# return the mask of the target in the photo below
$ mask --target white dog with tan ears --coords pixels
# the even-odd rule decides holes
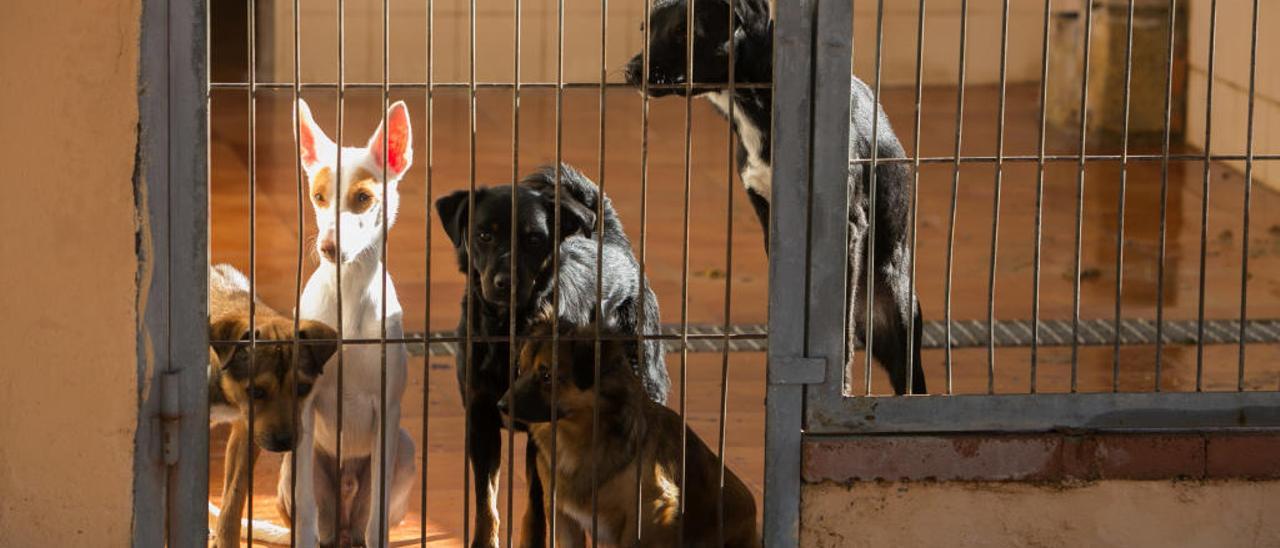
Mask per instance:
[[[346,343],[326,368],[328,372],[316,384],[311,402],[314,412],[302,414],[302,438],[296,450],[296,499],[293,490],[291,458],[283,461],[278,487],[278,508],[283,518],[294,526],[297,545],[385,545],[389,529],[403,519],[414,474],[414,445],[407,432],[400,427],[401,403],[406,381],[407,348],[400,342],[386,344],[386,392],[382,391],[382,350],[380,344]],[[307,104],[299,99],[296,110],[302,165],[306,172],[318,231],[317,250],[323,259],[302,292],[300,317],[325,323],[339,330],[344,339],[380,340],[385,312],[385,335],[389,339],[403,340],[402,310],[394,287],[383,265],[384,234],[395,222],[399,199],[398,183],[412,164],[412,136],[408,110],[402,101],[390,106],[385,119],[363,148],[337,146],[317,125]],[[337,476],[339,432],[341,436],[341,477]],[[343,376],[343,392],[338,400],[338,379]],[[339,400],[342,405],[342,424],[338,425]],[[385,508],[386,523],[380,519]],[[342,308],[339,319],[339,294]]]

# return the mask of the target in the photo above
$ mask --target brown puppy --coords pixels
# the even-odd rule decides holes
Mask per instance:
[[[595,375],[595,345],[592,328],[567,331],[561,335],[575,340],[561,340],[552,371],[554,345],[548,340],[531,340],[521,348],[518,381],[498,403],[504,415],[527,424],[538,451],[538,472],[550,508],[549,495],[553,472],[556,489],[557,543],[564,546],[585,546],[585,534],[592,529],[592,470],[597,478],[597,530],[601,544],[657,546],[759,546],[754,498],[738,477],[726,467],[723,492],[724,525],[722,538],[718,527],[719,463],[716,456],[692,430],[686,428],[685,490],[681,492],[681,417],[665,406],[651,401],[629,364],[637,358],[627,355],[629,345],[620,340],[600,341],[600,376]],[[552,428],[550,422],[553,408],[557,417],[555,439],[556,469],[551,469]],[[593,415],[599,418],[597,443],[592,444]],[[549,337],[549,327],[536,325],[532,334]],[[640,474],[642,500],[637,508],[636,474]],[[683,495],[685,518],[681,528],[680,499]],[[554,408],[552,404],[552,387],[556,390]]]
[[[252,299],[247,279],[231,265],[211,266],[209,273],[209,338],[211,342],[208,384],[211,423],[231,423],[231,430],[226,448],[222,503],[225,507],[220,511],[210,503],[210,508],[217,518],[215,546],[239,546],[241,516],[248,491],[248,470],[261,448],[276,452],[293,450],[298,438],[296,414],[301,411],[315,381],[336,349],[337,332],[323,323],[302,320],[298,326],[300,339],[321,339],[325,342],[308,343],[294,342],[294,321],[274,311],[260,301],[256,303],[253,329],[249,322],[249,305]],[[254,522],[255,539],[276,540],[281,528]],[[249,443],[249,421],[252,401],[253,443]],[[252,334],[256,334],[257,348],[251,351],[248,343]],[[289,543],[286,528],[284,542]]]

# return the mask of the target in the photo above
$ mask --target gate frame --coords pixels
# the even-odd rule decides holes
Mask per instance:
[[[774,181],[771,204],[768,381],[766,407],[764,537],[766,546],[795,546],[799,545],[802,447],[805,441],[831,435],[985,432],[1044,432],[1066,429],[1098,431],[1210,431],[1280,428],[1280,391],[1013,394],[886,396],[846,396],[843,392],[846,252],[848,208],[828,204],[848,204],[848,131],[853,21],[851,0],[800,0],[777,4],[775,15],[773,143]]]
[[[208,458],[207,329],[208,210],[207,85],[207,0],[176,1],[142,0],[139,72],[139,134],[134,183],[139,226],[138,257],[139,317],[137,346],[138,414],[134,460],[133,546],[200,546],[207,543]]]
[[[843,324],[847,265],[848,197],[847,181],[852,41],[852,2],[848,0],[802,0],[778,5],[775,15],[773,94],[773,155],[774,183],[771,202],[769,318],[765,450],[764,545],[774,547],[798,546],[799,538],[801,457],[806,399],[822,399],[822,393],[806,389],[806,385],[839,382],[840,369],[827,364],[842,362],[845,351]],[[777,245],[784,242],[802,242],[806,245]],[[814,207],[818,204],[844,204],[831,207]],[[812,262],[811,257],[836,258]]]

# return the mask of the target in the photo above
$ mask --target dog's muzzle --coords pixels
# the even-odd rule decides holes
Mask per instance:
[[[267,451],[276,452],[285,452],[294,449],[295,439],[292,434],[285,432],[277,432],[261,436],[258,441],[260,446]]]
[[[642,55],[637,55],[628,62],[624,70],[626,82],[631,86],[640,87],[642,84],[643,60]]]

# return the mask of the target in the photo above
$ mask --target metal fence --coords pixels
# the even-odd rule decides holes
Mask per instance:
[[[1254,163],[1274,156],[1255,154],[1253,117],[1257,60],[1257,2],[1253,6],[1253,26],[1249,57],[1248,118],[1244,154],[1214,154],[1212,114],[1218,5],[1209,4],[1207,106],[1203,112],[1187,112],[1187,116],[1205,116],[1205,152],[1177,154],[1171,151],[1176,49],[1178,4],[1170,1],[1165,31],[1163,128],[1160,154],[1131,154],[1129,118],[1132,82],[1135,2],[1115,2],[1127,8],[1124,48],[1122,131],[1114,152],[1092,153],[1089,146],[1090,47],[1094,16],[1105,7],[1083,8],[1083,69],[1078,91],[1079,111],[1075,154],[1052,154],[1046,145],[1052,23],[1055,2],[1043,2],[1038,141],[1035,155],[1005,155],[1006,81],[1010,2],[1002,3],[995,155],[969,156],[963,153],[968,2],[961,2],[958,59],[960,80],[956,95],[955,152],[950,158],[920,156],[925,4],[919,3],[916,60],[914,154],[900,158],[854,158],[849,161],[873,165],[870,190],[875,194],[876,166],[897,161],[912,164],[918,200],[922,164],[934,163],[952,165],[943,318],[926,336],[947,341],[942,361],[946,397],[873,398],[871,359],[866,355],[857,397],[840,390],[859,369],[828,368],[825,384],[808,389],[805,429],[808,433],[1045,430],[1055,428],[1201,428],[1269,425],[1275,421],[1275,383],[1246,384],[1246,347],[1274,341],[1267,333],[1270,319],[1249,318],[1251,193]],[[995,177],[990,183],[966,180],[962,183],[993,185],[985,320],[953,318],[951,310],[958,198],[963,164],[991,164]],[[997,283],[1004,171],[1011,162],[1033,163],[1036,178],[1015,183],[1035,185],[1034,243],[1029,319],[998,317],[997,297],[1009,299]],[[1237,208],[1242,239],[1238,316],[1222,318],[1206,317],[1212,167],[1225,160],[1243,160],[1243,201]],[[1125,225],[1130,166],[1142,161],[1160,163],[1160,202],[1141,206],[1159,206],[1159,247],[1154,318],[1124,310]],[[1166,272],[1171,164],[1195,162],[1201,170],[1196,307],[1194,319],[1168,318],[1165,284],[1176,283]],[[1114,241],[1114,312],[1111,318],[1081,318],[1082,242],[1085,225],[1086,171],[1118,166],[1117,178],[1112,180],[1117,211],[1115,231],[1106,235]],[[1046,170],[1056,163],[1075,164],[1074,235],[1070,318],[1043,318],[1041,305],[1043,220],[1044,204]],[[844,24],[830,30],[816,29],[818,56],[815,65],[812,187],[813,203],[843,202],[844,183],[826,169],[844,169],[844,161],[823,154],[842,155],[848,129],[842,123],[822,128],[822,122],[841,118],[847,97],[834,96],[824,103],[826,89],[843,90],[844,82],[825,83],[824,78],[842,78],[846,70],[821,71],[827,55],[837,56],[833,68],[847,60],[851,37]],[[963,393],[953,387],[953,348],[976,345],[985,348],[985,390]],[[1030,346],[1025,388],[996,389],[997,346]],[[1082,389],[1078,383],[1081,346],[1111,346],[1110,381],[1105,389]],[[1229,389],[1210,389],[1205,385],[1206,344],[1236,345],[1234,382]],[[1194,345],[1194,370],[1187,390],[1171,389],[1161,383],[1166,345]],[[1045,348],[1055,346],[1070,347],[1068,386],[1048,392],[1036,382]],[[1121,387],[1121,371],[1135,368],[1120,353],[1129,346],[1150,346],[1154,361],[1150,385]],[[842,220],[813,211],[808,229],[815,235],[835,231]],[[827,19],[848,20],[848,5],[816,4],[818,27]],[[838,233],[830,242],[815,237],[808,256],[821,258],[841,244]],[[884,3],[880,5],[875,44],[883,43]],[[833,275],[809,264],[809,280]],[[868,291],[865,314],[871,315],[877,293]],[[914,236],[911,257],[913,288],[916,280]],[[803,195],[778,202],[805,204]],[[875,74],[879,76],[881,52],[877,46]],[[833,325],[834,318],[824,316],[821,325]],[[880,97],[880,85],[874,82],[874,96]],[[872,340],[870,327],[862,340]],[[797,231],[781,238],[801,237]],[[810,326],[821,324],[810,316]]]
[[[1204,110],[1185,113],[1204,118],[1204,150],[1180,152],[1172,125],[1176,110],[1176,57],[1186,4],[1169,1],[1163,28],[1167,41],[1160,50],[1163,124],[1158,151],[1140,152],[1129,142],[1136,2],[1043,2],[1034,152],[1006,153],[1010,1],[1000,3],[994,151],[967,155],[966,94],[966,64],[975,61],[969,53],[970,1],[959,2],[959,42],[945,44],[956,58],[958,84],[943,94],[925,87],[925,66],[927,2],[921,0],[914,11],[915,70],[911,118],[892,119],[914,142],[904,157],[851,154],[849,75],[855,29],[874,28],[874,39],[858,42],[874,49],[874,68],[855,65],[880,103],[886,12],[902,31],[904,6],[878,1],[874,25],[858,26],[851,2],[812,1],[785,4],[776,15],[774,150],[775,180],[808,183],[775,186],[773,240],[808,243],[776,248],[771,256],[769,407],[765,537],[767,545],[795,545],[799,533],[800,445],[827,435],[1078,430],[1195,430],[1273,428],[1280,423],[1280,394],[1268,358],[1246,360],[1247,351],[1276,341],[1268,334],[1270,319],[1250,316],[1251,236],[1254,164],[1277,156],[1254,152],[1259,2],[1253,2],[1250,32],[1247,50],[1228,53],[1249,60],[1244,150],[1215,154],[1213,114],[1219,2],[1201,2],[1207,10],[1207,71]],[[910,282],[914,296],[918,280],[942,279],[942,317],[925,323],[926,363],[933,379],[930,394],[888,395],[873,370],[871,352],[860,352],[845,364],[847,317],[842,305],[856,298],[835,298],[848,265],[836,259],[847,256],[849,221],[843,210],[822,205],[847,203],[858,193],[877,193],[877,167],[897,163],[911,166]],[[1243,235],[1239,258],[1238,313],[1216,318],[1206,312],[1206,281],[1221,262],[1209,258],[1211,189],[1225,160],[1243,164],[1241,201],[1231,203],[1230,229]],[[1095,14],[1118,6],[1124,16],[1120,142],[1101,147],[1090,142],[1091,47]],[[1114,251],[1114,306],[1109,316],[1082,317],[1082,245],[1086,221],[1086,173],[1102,171],[1117,221],[1102,230]],[[1179,282],[1169,271],[1171,169],[1183,164],[1198,170],[1199,194],[1193,317],[1170,316],[1166,298]],[[1083,50],[1075,97],[1078,104],[1073,146],[1049,147],[1051,68],[1056,13],[1066,8],[1083,21],[1078,43]],[[1159,186],[1158,201],[1138,204],[1158,213],[1154,310],[1126,309],[1126,207],[1134,208],[1133,185]],[[997,261],[1008,254],[1001,217],[1011,211],[1001,196],[1018,186],[1035,188],[1032,223],[1020,229],[1034,232],[1031,266],[1020,271],[1031,291],[1029,303],[1011,295]],[[1044,239],[1055,234],[1045,223],[1047,212],[1072,209],[1071,223],[1051,228],[1069,233],[1070,301],[1067,315],[1046,316],[1042,303]],[[989,189],[989,248],[981,263],[960,266],[956,258],[967,247],[988,243],[957,240],[957,225],[975,213],[958,207],[962,193],[977,186]],[[922,152],[922,122],[931,94],[954,99],[953,153],[945,155]],[[943,269],[925,270],[916,267],[921,221],[943,226]],[[953,290],[958,275],[985,279],[984,318],[953,316],[952,299],[980,300]],[[1046,171],[1073,168],[1072,202],[1046,203]],[[1106,364],[1105,381],[1080,385],[1082,352],[1092,345],[1111,350],[1092,362]],[[866,331],[853,336],[871,342],[878,294],[869,272],[862,288],[844,286],[865,294]],[[1167,352],[1178,345],[1194,350],[1194,358],[1178,365],[1186,385],[1170,387]],[[920,197],[942,193],[942,215],[922,219]],[[1230,378],[1210,387],[1205,380],[1208,365],[1229,364]],[[870,167],[869,184],[845,183],[850,164]],[[1028,305],[1021,313],[1000,312],[1000,300]],[[920,177],[933,166],[934,182],[949,180],[949,187],[927,186]],[[1060,383],[1046,388],[1044,370],[1059,369]],[[1011,167],[1028,166],[1016,180],[1005,176]],[[952,381],[960,375],[975,381],[963,389]],[[1014,368],[1018,383],[997,381]],[[1153,163],[1160,167],[1153,179],[1150,170],[1131,171]],[[978,178],[965,168],[989,166]],[[1143,383],[1120,380],[1137,372]],[[874,235],[876,217],[864,229]]]
[[[1205,111],[1205,147],[1203,152],[1178,152],[1171,127],[1174,116],[1176,1],[1170,0],[1165,61],[1163,129],[1159,152],[1132,152],[1129,142],[1130,90],[1133,71],[1134,0],[1127,1],[1122,143],[1114,151],[1090,151],[1090,40],[1095,9],[1083,9],[1083,70],[1074,151],[1055,151],[1047,144],[1053,1],[1044,0],[1035,153],[1005,153],[1010,0],[1002,1],[995,154],[964,154],[969,0],[961,0],[955,89],[954,151],[949,156],[922,153],[925,108],[926,0],[919,0],[915,28],[914,118],[892,118],[901,135],[911,135],[904,157],[879,157],[879,117],[874,117],[870,157],[850,157],[851,65],[854,50],[854,2],[817,0],[779,3],[773,16],[773,82],[737,82],[730,67],[727,82],[642,85],[635,251],[643,291],[654,271],[651,200],[679,203],[678,295],[662,295],[666,310],[679,309],[678,318],[656,332],[636,334],[636,341],[661,341],[666,351],[678,355],[679,400],[673,405],[687,425],[689,353],[719,352],[717,439],[711,440],[724,484],[729,382],[744,382],[730,373],[731,353],[768,351],[764,432],[763,537],[766,545],[794,545],[798,539],[801,446],[806,437],[849,433],[925,433],[946,431],[1043,431],[1057,429],[1211,429],[1280,426],[1280,398],[1273,386],[1246,384],[1249,345],[1278,342],[1277,319],[1249,317],[1251,190],[1255,162],[1280,160],[1280,154],[1254,154],[1254,97],[1258,61],[1258,1],[1252,2],[1247,137],[1244,153],[1213,154],[1210,108]],[[410,541],[428,544],[428,513],[463,513],[461,541],[470,543],[478,532],[471,529],[484,486],[463,469],[463,508],[428,508],[428,471],[440,465],[428,459],[431,356],[470,355],[474,344],[507,341],[513,347],[532,338],[515,328],[515,306],[509,306],[511,327],[504,337],[432,328],[432,309],[453,306],[457,295],[432,293],[432,201],[443,194],[436,175],[438,94],[452,90],[467,94],[465,189],[473,193],[479,180],[478,158],[487,152],[511,158],[508,172],[512,184],[534,168],[522,160],[522,95],[532,90],[552,93],[553,163],[565,158],[565,92],[597,91],[594,180],[611,197],[636,190],[618,187],[605,155],[616,123],[611,92],[625,86],[607,57],[610,29],[608,1],[600,3],[598,82],[568,82],[565,78],[565,0],[554,6],[556,78],[552,83],[523,81],[521,17],[528,7],[520,0],[488,8],[509,13],[515,22],[510,81],[481,81],[477,78],[477,0],[468,0],[468,77],[466,81],[436,81],[434,0],[425,0],[425,82],[392,81],[391,2],[381,1],[381,82],[347,82],[345,1],[337,0],[334,26],[316,31],[336,35],[335,81],[304,83],[300,0],[292,0],[292,81],[258,82],[258,2],[246,0],[246,81],[209,81],[190,110],[172,98],[180,115],[189,111],[208,115],[218,94],[243,94],[247,120],[243,189],[248,225],[248,276],[255,291],[264,279],[259,268],[258,102],[265,94],[284,94],[292,105],[305,94],[328,94],[336,107],[335,141],[342,146],[348,93],[377,92],[383,128],[393,95],[412,97],[427,121],[417,170],[426,186],[422,202],[401,204],[401,212],[417,208],[424,220],[422,331],[395,333],[387,328],[388,277],[377,276],[383,308],[377,337],[345,335],[338,340],[338,359],[325,374],[336,377],[339,393],[345,393],[347,360],[343,348],[377,347],[381,414],[387,416],[389,352],[393,363],[400,348],[422,360],[423,410],[418,481],[418,537]],[[724,132],[723,306],[720,322],[690,318],[693,224],[710,215],[698,208],[694,199],[695,91],[767,89],[772,92],[772,179],[767,327],[755,321],[734,321],[734,240],[742,240],[740,221],[736,227],[734,165],[739,160],[730,124],[715,130]],[[863,166],[869,171],[868,199],[873,212],[877,196],[877,172],[882,165],[906,164],[912,176],[909,216],[909,294],[925,279],[942,279],[942,304],[925,300],[926,310],[942,309],[904,342],[910,362],[915,345],[937,354],[924,354],[931,394],[916,393],[907,374],[907,395],[891,396],[875,389],[877,374],[866,346],[875,344],[876,292],[873,265],[863,269],[865,333],[851,335],[849,306],[860,283],[850,284],[850,204],[864,188],[849,183],[850,166]],[[1206,313],[1211,169],[1219,161],[1243,161],[1239,315],[1215,318]],[[1160,174],[1157,289],[1153,318],[1124,309],[1127,197],[1131,165],[1156,164]],[[1195,318],[1169,317],[1165,302],[1171,165],[1198,162],[1202,169]],[[1114,232],[1114,308],[1109,318],[1081,314],[1082,282],[1088,276],[1081,256],[1086,227],[1086,172],[1118,166],[1114,197],[1119,208]],[[966,166],[990,166],[991,210],[983,319],[952,314],[958,251],[973,242],[957,241],[957,226],[964,223],[959,202],[962,187],[980,183],[961,173]],[[1054,317],[1042,313],[1045,174],[1056,167],[1075,168],[1070,314]],[[996,296],[1003,296],[998,259],[1006,248],[1001,245],[1002,194],[1012,184],[1035,187],[1030,305],[1025,314],[1003,314]],[[650,197],[650,92],[660,87],[683,92],[683,176],[678,200]],[[186,456],[172,479],[203,488],[180,496],[171,490],[169,544],[188,545],[205,532],[203,507],[189,499],[207,495],[207,439],[181,434]],[[163,249],[203,254],[209,231],[201,223],[207,186],[150,206],[168,215],[153,225],[176,235]],[[309,189],[300,164],[292,165],[297,212],[291,227],[297,239],[292,255],[292,303],[280,303],[301,311],[307,250],[305,211]],[[484,150],[478,138],[481,92],[508,93],[512,140],[503,150]],[[214,139],[193,130],[208,120],[163,122],[162,111],[151,112],[153,124],[173,128],[169,139],[192,133],[193,150],[165,147],[165,165],[200,165],[215,154],[204,148]],[[1232,344],[1238,349],[1235,390],[1207,390],[1205,376],[1206,346]],[[1081,347],[1100,346],[1112,349],[1110,390],[1081,389],[1078,381]],[[922,172],[950,166],[947,215],[923,220],[920,200]],[[1163,390],[1166,345],[1195,346],[1192,390]],[[945,265],[939,272],[916,267],[921,221],[939,222],[946,226]],[[506,430],[503,529],[504,545],[516,543],[515,431]],[[952,349],[985,349],[985,390],[959,391],[952,381],[964,366]],[[1066,389],[1049,391],[1037,381],[1046,347],[1068,348]],[[998,348],[1027,348],[1025,390],[996,389],[1000,363],[1022,366],[1020,359],[997,361]],[[1133,369],[1123,349],[1153,347],[1153,383],[1136,390],[1120,382],[1121,373]],[[197,329],[171,335],[177,342],[170,356],[199,353],[206,341],[256,348],[263,342],[251,331],[247,341],[207,341]],[[149,3],[152,26],[207,30],[208,14],[159,11]],[[209,54],[201,49],[202,37],[167,36],[154,42],[189,47],[190,55],[165,62],[202,71]],[[877,1],[872,103],[880,103],[886,2]],[[1212,105],[1217,2],[1210,4],[1207,105]],[[204,284],[178,282],[169,303],[204,302]],[[386,207],[382,211],[378,264],[400,267],[388,252],[389,223]],[[205,395],[206,388],[187,368],[182,385],[187,397]],[[337,398],[337,477],[342,477],[342,398]],[[686,71],[693,73],[694,25],[686,26]],[[561,172],[555,172],[555,240],[559,241]],[[1033,166],[1033,178],[1013,181],[1004,176],[1012,166]],[[165,413],[204,420],[188,400]],[[604,265],[595,262],[596,315],[600,310]],[[151,68],[176,82],[179,96],[191,82],[160,67]],[[383,537],[370,543],[391,541],[386,509],[377,517]],[[342,291],[336,302],[336,329],[345,334]],[[303,145],[297,124],[292,125],[291,145],[294,159]],[[553,287],[559,288],[560,255],[553,254]],[[464,300],[462,316],[469,321],[476,312],[470,298]],[[733,36],[736,2],[728,0],[728,26]],[[337,255],[341,256],[342,216],[336,217]],[[387,491],[386,466],[371,480]],[[518,204],[512,200],[510,226],[514,243]],[[604,201],[598,202],[597,231],[604,227]],[[465,275],[464,296],[473,294],[473,275]],[[646,77],[650,60],[647,39],[642,51]],[[864,230],[875,243],[875,215]],[[148,322],[170,321],[164,313],[149,314]],[[595,519],[587,532],[595,541],[600,534]],[[247,515],[254,516],[254,497],[251,483]],[[549,527],[555,539],[558,520],[550,512]],[[596,238],[596,258],[603,254],[604,238]],[[387,447],[387,428],[380,430],[379,446]],[[512,371],[519,365],[513,352],[507,364]],[[723,535],[723,497],[717,530]],[[688,2],[688,16],[704,1]],[[472,430],[469,416],[464,420],[464,437]],[[159,261],[183,266],[182,257]],[[557,486],[548,485],[553,508]],[[647,1],[643,23],[649,29]]]
[[[479,158],[487,153],[509,157],[508,182],[516,183],[538,167],[522,154],[522,127],[529,94],[537,92],[552,93],[551,105],[537,112],[544,117],[550,111],[554,133],[550,163],[557,166],[565,159],[566,91],[596,91],[598,105],[593,179],[601,194],[613,197],[639,191],[638,217],[623,219],[637,225],[634,253],[638,263],[638,301],[649,288],[646,276],[653,274],[653,263],[648,256],[654,245],[649,235],[650,151],[649,90],[684,91],[682,180],[679,196],[663,195],[662,206],[681,210],[677,239],[662,242],[665,248],[678,248],[678,294],[665,294],[661,302],[666,310],[677,309],[676,319],[655,332],[643,331],[625,336],[640,343],[642,360],[646,341],[665,343],[665,351],[678,358],[678,369],[672,364],[680,398],[670,405],[680,413],[682,427],[688,422],[690,352],[713,352],[721,354],[717,398],[718,417],[716,437],[705,439],[717,456],[722,485],[725,472],[726,407],[729,395],[731,352],[762,352],[765,335],[759,317],[756,324],[736,324],[731,321],[734,298],[734,188],[732,164],[736,153],[728,126],[711,130],[722,134],[727,145],[718,161],[723,162],[726,210],[723,214],[723,272],[714,277],[723,279],[723,304],[721,321],[696,323],[690,317],[691,223],[700,213],[692,202],[695,160],[693,156],[694,109],[693,82],[651,84],[646,80],[641,86],[644,96],[639,112],[639,188],[618,188],[604,156],[611,145],[606,129],[614,121],[609,106],[615,99],[608,92],[631,87],[616,81],[618,67],[606,63],[610,32],[609,3],[601,2],[599,26],[600,48],[598,82],[568,82],[565,77],[565,1],[555,4],[555,81],[529,81],[522,71],[522,15],[530,8],[520,0],[495,8],[514,18],[513,69],[507,81],[481,81],[478,76],[477,41],[483,38],[477,31],[477,1],[472,0],[465,6],[468,42],[467,76],[464,81],[440,81],[436,75],[437,8],[432,0],[422,2],[426,13],[425,28],[414,30],[425,35],[426,54],[425,81],[393,81],[390,72],[394,57],[391,45],[392,2],[380,2],[381,74],[380,82],[351,82],[345,77],[351,64],[346,48],[350,40],[347,22],[348,4],[342,0],[336,1],[336,19],[327,27],[312,32],[336,34],[336,50],[333,54],[335,81],[303,82],[302,13],[299,0],[292,1],[291,14],[293,34],[288,46],[292,51],[292,82],[259,81],[260,43],[281,43],[255,20],[260,11],[259,2],[248,0],[245,4],[245,81],[209,81],[207,93],[212,133],[227,128],[218,112],[234,109],[234,100],[244,105],[243,145],[245,169],[242,176],[226,177],[220,174],[235,171],[218,163],[218,151],[212,151],[210,184],[232,197],[214,198],[210,231],[246,231],[247,255],[240,252],[228,254],[246,259],[251,293],[263,295],[267,284],[278,283],[281,264],[288,265],[293,288],[289,300],[276,306],[280,311],[290,304],[300,318],[308,308],[303,297],[310,250],[305,210],[311,194],[303,166],[297,159],[304,155],[304,142],[318,137],[304,135],[295,121],[291,130],[291,167],[296,211],[287,213],[293,217],[285,226],[292,229],[297,240],[286,261],[279,260],[281,246],[264,244],[276,237],[262,228],[264,209],[274,214],[263,185],[280,184],[259,174],[264,127],[279,127],[259,116],[259,103],[284,94],[292,105],[304,98],[324,97],[335,105],[336,125],[331,126],[338,148],[350,140],[352,121],[349,104],[362,102],[353,96],[363,91],[377,93],[381,120],[383,153],[390,147],[388,112],[393,96],[406,98],[414,110],[414,123],[425,120],[423,141],[415,143],[421,154],[414,167],[421,175],[426,190],[421,200],[402,200],[399,216],[420,215],[424,217],[421,241],[426,250],[422,255],[423,293],[411,296],[422,308],[406,306],[401,317],[398,302],[388,301],[388,295],[408,295],[403,289],[397,291],[387,275],[375,275],[370,290],[381,296],[378,326],[371,336],[367,325],[362,332],[347,312],[366,303],[350,303],[351,294],[338,290],[332,303],[334,327],[342,336],[339,340],[271,341],[260,339],[257,331],[249,331],[245,340],[210,340],[210,344],[242,346],[252,351],[264,345],[336,343],[338,350],[323,376],[335,378],[337,394],[350,394],[353,376],[369,369],[353,360],[352,348],[377,348],[376,369],[380,374],[377,400],[381,416],[396,416],[394,408],[400,398],[394,394],[398,355],[401,348],[417,358],[410,367],[423,367],[421,371],[408,374],[422,379],[422,429],[411,434],[421,444],[418,474],[415,481],[419,490],[416,538],[392,538],[390,528],[395,526],[385,506],[372,517],[380,522],[381,538],[365,540],[374,544],[425,544],[435,540],[428,532],[428,519],[444,513],[462,514],[461,542],[487,544],[490,531],[481,526],[481,515],[505,506],[502,517],[501,543],[510,547],[518,540],[516,502],[526,495],[517,489],[515,470],[520,460],[515,450],[517,435],[514,429],[504,431],[503,501],[493,499],[497,490],[488,485],[489,478],[479,477],[469,462],[473,460],[475,419],[472,412],[464,412],[462,477],[462,503],[434,506],[435,490],[449,491],[430,482],[428,476],[443,465],[429,458],[431,443],[439,443],[442,434],[430,430],[432,399],[453,398],[449,387],[444,394],[434,393],[431,356],[462,356],[465,372],[461,374],[462,408],[470,409],[477,349],[485,344],[504,343],[509,345],[507,385],[514,385],[517,363],[516,347],[540,337],[526,333],[515,290],[510,291],[510,304],[503,313],[509,329],[500,334],[475,332],[481,304],[476,302],[480,282],[474,269],[467,268],[462,294],[439,295],[433,262],[452,260],[431,251],[440,224],[450,222],[434,215],[433,202],[457,187],[440,182],[439,165],[448,162],[440,158],[438,128],[440,93],[465,92],[467,117],[465,157],[465,180],[467,220],[463,249],[476,250],[476,195],[481,186]],[[478,96],[482,93],[508,94],[511,138],[503,150],[485,146],[479,126],[483,113]],[[595,202],[595,301],[593,317],[602,318],[602,284],[609,274],[600,258],[604,255],[607,200],[601,199]],[[332,418],[316,418],[337,427],[331,478],[341,478],[353,464],[345,455],[344,428],[351,426],[343,418],[352,402],[337,396]],[[571,339],[554,326],[561,320],[561,254],[551,253],[552,296],[549,302],[552,343]],[[376,237],[376,264],[392,271],[405,264],[389,251],[390,208],[382,207],[380,223],[381,231]],[[517,266],[523,245],[517,229],[530,220],[518,217],[521,203],[515,197],[510,201],[511,285],[517,285]],[[432,329],[439,307],[453,308],[459,297],[463,299],[460,330]],[[561,241],[563,205],[562,172],[556,170],[554,180],[553,242]],[[388,477],[391,464],[386,462],[365,478],[375,486],[373,491],[381,496],[395,480]],[[345,215],[337,215],[334,223],[335,257],[343,258],[344,226],[354,222]],[[224,214],[228,203],[244,210],[248,227],[230,227],[219,223],[219,218],[242,222],[240,217]],[[548,526],[553,545],[565,517],[548,510]],[[289,531],[289,543],[309,546],[313,541],[311,532],[303,530]],[[398,326],[416,313],[421,315],[422,330],[399,333]],[[395,436],[397,423],[379,429],[376,444],[385,451],[388,446],[388,436]],[[601,366],[599,344],[609,336],[601,333],[601,322],[593,322],[597,350],[594,367],[598,376]],[[597,494],[593,485],[591,525],[586,532],[594,541],[601,533],[595,515]],[[677,441],[681,451],[680,488],[684,490],[684,466],[688,443],[683,433]],[[340,180],[352,158],[339,154],[331,163]],[[542,487],[549,491],[548,506],[556,507],[558,488],[554,476]],[[247,523],[245,532],[251,543],[267,533],[254,531],[263,527],[262,523]],[[299,402],[300,428],[313,428],[306,418],[312,405]],[[334,273],[339,288],[351,267],[339,260]],[[261,511],[255,508],[254,483],[250,481],[246,517]],[[301,482],[295,479],[280,491],[287,490],[296,502]],[[559,456],[554,441],[548,450],[551,469],[555,469]],[[298,471],[300,448],[284,457]],[[249,438],[253,438],[254,403],[249,406]],[[717,534],[724,535],[723,500],[718,500],[721,515]],[[249,324],[256,324],[257,309],[249,307]],[[647,42],[639,53],[647,66],[649,55]],[[239,139],[224,135],[210,138],[210,146],[220,140]],[[254,461],[249,458],[247,474],[255,476]],[[385,158],[379,178],[389,178]],[[558,420],[553,413],[551,425],[553,441]],[[599,431],[601,418],[595,416],[592,431]],[[229,255],[214,245],[212,256]],[[644,325],[645,307],[640,307],[639,325]],[[685,497],[680,497],[679,513],[683,514]],[[216,39],[211,47],[215,57],[219,50]],[[331,520],[339,523],[347,517],[334,515]],[[758,88],[768,88],[768,82],[753,84]],[[274,274],[264,275],[264,262]],[[210,30],[215,32],[218,21],[212,21]],[[296,121],[302,115],[290,108]],[[552,357],[553,378],[557,361]],[[250,371],[258,367],[251,359]],[[340,506],[333,509],[336,514],[343,511]],[[730,79],[729,89],[737,87]],[[662,264],[670,269],[671,261]],[[688,37],[693,37],[691,25]],[[316,390],[326,389],[318,384]]]

